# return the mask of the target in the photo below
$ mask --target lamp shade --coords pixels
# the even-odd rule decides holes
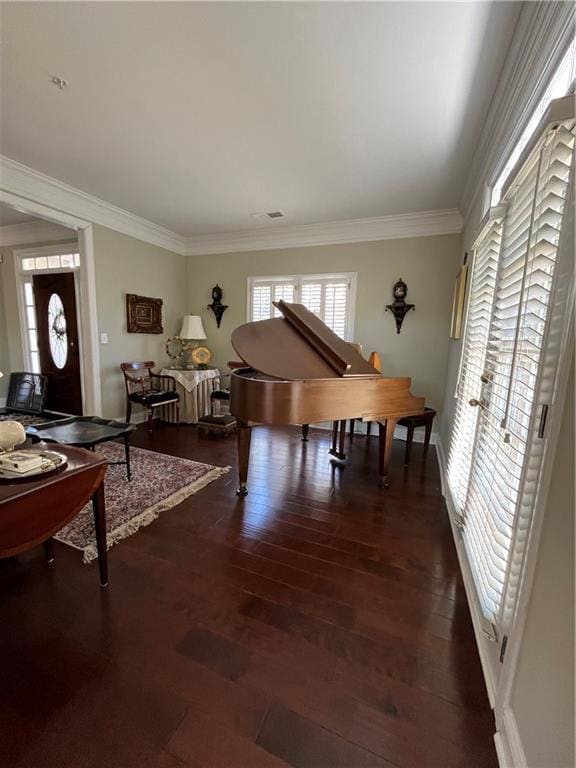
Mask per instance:
[[[201,317],[194,315],[186,315],[183,319],[182,328],[180,332],[180,338],[196,340],[202,340],[207,338],[203,325]]]

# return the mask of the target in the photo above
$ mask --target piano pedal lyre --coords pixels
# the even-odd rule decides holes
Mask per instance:
[[[333,460],[341,464],[345,463],[347,459],[345,448],[346,420],[341,420],[332,422],[332,434],[331,445],[329,452]]]

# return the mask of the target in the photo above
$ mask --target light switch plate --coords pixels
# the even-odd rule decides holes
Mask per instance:
[[[108,344],[108,334],[106,333],[101,333],[100,336],[101,340],[101,344]]]

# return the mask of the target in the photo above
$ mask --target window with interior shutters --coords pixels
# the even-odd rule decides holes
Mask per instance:
[[[251,320],[258,321],[270,318],[272,305],[272,288],[270,284],[255,284],[252,289],[251,300]]]
[[[282,300],[290,303],[294,301],[295,286],[295,282],[288,282],[284,283],[275,283],[273,286],[273,300],[276,301]],[[280,317],[281,314],[276,307],[273,307],[273,317]]]
[[[250,321],[258,321],[280,316],[279,312],[273,305],[274,301],[282,300],[293,303],[295,294],[296,282],[295,278],[286,278],[284,279],[254,279],[251,283],[249,293]]]
[[[469,295],[469,309],[463,343],[463,351],[457,393],[457,403],[454,419],[453,434],[448,461],[448,473],[453,495],[460,513],[463,509],[468,487],[478,416],[478,409],[469,407],[469,401],[474,398],[479,399],[481,395],[481,379],[485,365],[501,241],[502,225],[502,215],[497,212],[488,221],[476,244]]]
[[[301,278],[301,303],[321,318],[329,328],[342,338],[346,338],[349,306],[349,277],[315,278],[311,279]]]
[[[463,537],[483,614],[499,628],[506,624],[508,607],[513,605],[521,573],[524,549],[530,527],[537,488],[542,448],[538,444],[538,417],[544,389],[553,390],[551,383],[559,362],[549,365],[551,320],[561,318],[567,309],[561,303],[562,280],[571,279],[569,270],[566,278],[559,275],[558,254],[564,228],[574,153],[574,121],[570,119],[555,123],[547,129],[520,166],[504,194],[501,231],[497,220],[487,227],[476,244],[455,422],[449,456],[449,484],[463,524]]]
[[[340,337],[351,340],[353,332],[353,302],[355,279],[355,272],[336,275],[298,275],[281,278],[254,277],[248,279],[249,305],[249,321],[256,321],[280,316],[279,312],[271,302],[280,300],[301,303],[317,315]]]

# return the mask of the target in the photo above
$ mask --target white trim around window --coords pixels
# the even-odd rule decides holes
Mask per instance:
[[[317,314],[326,324],[347,341],[354,341],[357,272],[342,272],[336,273],[261,276],[251,276],[247,278],[247,321],[252,322],[274,316],[280,316],[271,306],[272,301],[283,299],[290,302],[302,303]],[[260,296],[255,295],[260,287]]]

